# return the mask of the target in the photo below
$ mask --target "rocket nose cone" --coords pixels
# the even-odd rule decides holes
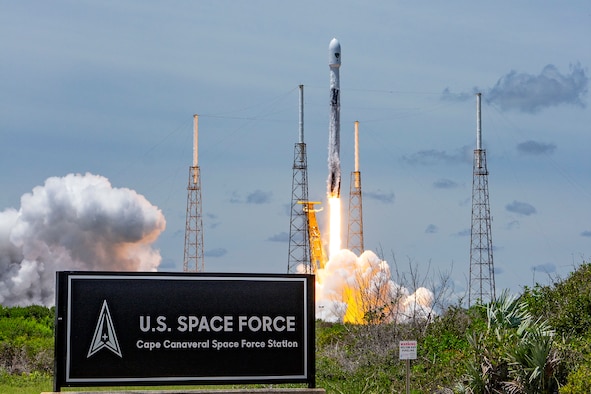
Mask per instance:
[[[334,38],[330,41],[329,48],[329,66],[334,67],[339,67],[341,64],[341,47],[339,41],[335,38]]]

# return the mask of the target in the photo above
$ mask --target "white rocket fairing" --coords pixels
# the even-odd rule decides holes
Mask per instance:
[[[330,92],[330,105],[329,128],[328,155],[328,165],[329,173],[327,183],[328,191],[328,195],[332,197],[340,197],[341,170],[340,165],[340,94],[339,71],[341,63],[341,49],[339,41],[333,37],[329,45]]]

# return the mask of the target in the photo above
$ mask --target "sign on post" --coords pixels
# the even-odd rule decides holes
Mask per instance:
[[[63,386],[213,384],[302,382],[315,387],[314,279],[313,275],[163,273],[58,272],[56,299],[56,355],[54,388],[57,392]]]
[[[399,341],[399,360],[405,360],[406,366],[406,393],[410,394],[410,360],[414,360],[417,359],[417,340],[408,340],[404,341]]]
[[[413,360],[417,359],[417,340],[408,340],[406,341],[399,341],[399,350],[400,360]]]

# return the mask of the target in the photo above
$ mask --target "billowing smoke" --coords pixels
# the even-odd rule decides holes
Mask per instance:
[[[165,219],[161,211],[136,192],[126,188],[113,188],[108,180],[104,177],[86,173],[48,178],[43,186],[36,186],[32,192],[22,196],[20,210],[8,209],[0,213],[0,304],[8,306],[38,304],[49,306],[54,304],[55,272],[61,270],[156,271],[161,261],[160,253],[151,246],[165,227]]]
[[[546,108],[561,105],[572,105],[582,107],[586,106],[584,99],[588,90],[589,77],[579,63],[570,67],[570,73],[562,74],[553,64],[547,64],[539,75],[523,73],[512,71],[500,78],[492,88],[480,90],[474,87],[471,92],[453,93],[448,87],[443,91],[441,99],[445,100],[460,101],[473,100],[475,92],[482,91],[486,102],[496,105],[502,110],[515,110],[528,113],[536,113]]]
[[[381,260],[373,251],[365,251],[359,257],[347,249],[340,251],[328,261],[323,269],[319,269],[317,273],[316,298],[316,317],[326,321],[342,321],[361,324],[376,322],[404,322],[414,319],[428,319],[434,315],[433,308],[434,296],[431,291],[423,287],[417,288],[413,294],[406,288],[395,283],[391,278],[390,268],[386,261]]]

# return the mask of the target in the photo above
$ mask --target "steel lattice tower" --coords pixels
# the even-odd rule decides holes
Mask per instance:
[[[348,219],[349,217],[348,225],[347,248],[355,253],[359,256],[363,253],[364,249],[363,223],[362,212],[362,199],[361,178],[361,174],[359,170],[359,129],[358,131],[359,122],[355,120],[355,171],[351,173],[349,200]]]
[[[473,168],[472,207],[470,254],[470,276],[468,306],[477,303],[485,303],[495,300],[495,288],[491,224],[491,220],[488,186],[488,173],[486,159],[486,152],[481,146],[481,94],[477,93],[477,143],[474,151]]]
[[[307,215],[301,202],[308,202],[307,156],[303,130],[303,85],[299,85],[299,142],[295,144],[294,153],[290,223],[288,262],[287,273],[298,273],[298,267],[303,267],[305,273],[313,273],[313,268],[310,259],[310,243],[308,221]]]
[[[187,202],[186,219],[185,236],[184,255],[183,272],[203,272],[205,269],[204,263],[203,242],[202,206],[201,193],[200,169],[198,165],[198,115],[194,115],[194,138],[193,165],[189,169],[189,177],[187,189]]]

